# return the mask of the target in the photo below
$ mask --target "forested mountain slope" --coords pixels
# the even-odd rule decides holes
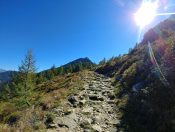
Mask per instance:
[[[80,58],[70,62],[66,64],[59,67],[52,66],[50,69],[42,71],[37,74],[38,77],[37,82],[38,83],[48,80],[52,79],[54,76],[61,75],[65,74],[78,72],[82,70],[89,69],[93,69],[91,68],[95,67],[96,64],[92,62],[89,58],[85,57],[87,58]]]
[[[0,70],[0,84],[10,81],[12,76],[15,72],[13,71],[8,71],[1,69]]]

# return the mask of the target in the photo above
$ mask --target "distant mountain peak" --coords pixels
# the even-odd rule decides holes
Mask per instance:
[[[2,69],[0,69],[0,85],[3,83],[10,81],[12,77],[12,74],[16,73],[14,72],[16,71],[9,71]]]
[[[3,69],[0,69],[0,73],[5,72],[7,71]]]
[[[80,62],[84,63],[95,64],[87,57],[83,57],[85,58],[80,58],[72,61],[62,66],[65,67],[69,65],[80,63]]]
[[[39,74],[41,75],[42,72],[42,74],[46,79],[50,79],[54,76],[61,75],[69,73],[73,73],[78,72],[84,70],[92,69],[96,64],[91,61],[88,57],[84,57],[86,58],[80,58],[72,61],[66,64],[56,68],[57,67],[51,67],[53,68],[43,71],[42,70]]]

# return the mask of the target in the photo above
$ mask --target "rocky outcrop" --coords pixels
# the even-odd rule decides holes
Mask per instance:
[[[67,102],[65,102],[64,106],[57,108],[53,109],[52,113],[54,113],[56,117],[53,121],[53,122],[49,124],[50,128],[49,127],[48,132],[56,131],[65,132],[114,132],[118,131],[116,125],[120,123],[120,122],[115,111],[116,107],[115,102],[115,96],[113,90],[114,89],[112,85],[111,86],[111,81],[110,79],[98,74],[94,73],[94,75],[89,77],[84,77],[84,90],[74,95],[69,96]]]

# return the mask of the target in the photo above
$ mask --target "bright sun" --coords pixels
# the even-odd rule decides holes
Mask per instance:
[[[143,1],[143,2],[139,10],[134,14],[136,23],[138,23],[136,24],[142,28],[151,23],[155,17],[156,16],[156,12],[158,8],[157,2],[152,2],[149,0],[147,1]]]

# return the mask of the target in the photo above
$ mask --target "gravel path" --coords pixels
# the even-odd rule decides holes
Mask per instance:
[[[105,77],[101,75],[94,73],[93,75],[84,77],[83,81],[85,82],[83,88],[81,92],[74,95],[69,96],[66,103],[65,104],[64,108],[62,107],[53,109],[53,113],[57,116],[54,120],[50,125],[50,129],[48,129],[48,132],[117,132],[116,125],[120,123],[120,122],[117,117],[115,110],[116,109],[115,102],[114,88],[111,84],[111,82],[110,78]]]

